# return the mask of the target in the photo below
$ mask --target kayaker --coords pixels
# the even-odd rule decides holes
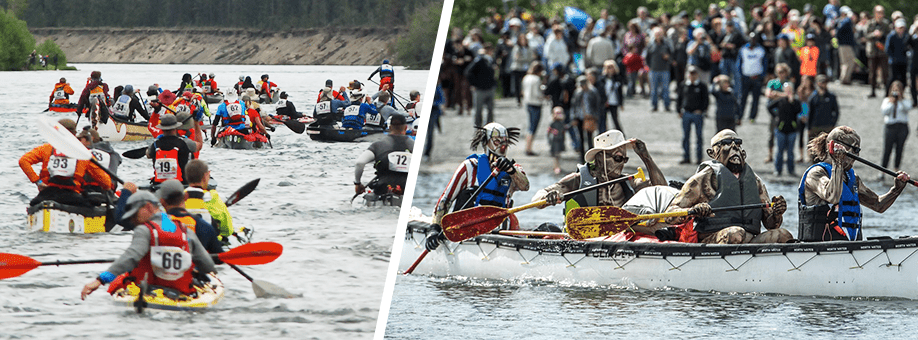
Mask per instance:
[[[157,127],[160,122],[160,116],[166,114],[175,114],[174,110],[170,106],[176,101],[176,96],[169,90],[165,90],[164,92],[160,93],[155,101],[151,101],[152,112],[150,112],[150,118],[147,124],[148,129],[154,139],[159,137],[163,132]]]
[[[182,82],[181,82],[180,86],[174,93],[178,94],[182,94],[186,91],[193,91],[195,86],[192,76],[190,73],[185,73],[182,78]]]
[[[132,122],[136,120],[135,112],[139,113],[145,120],[149,120],[149,115],[143,105],[138,98],[134,96],[134,89],[132,85],[129,84],[124,86],[121,95],[114,103],[111,108],[112,115],[120,119]]]
[[[485,153],[469,155],[458,167],[438,200],[433,217],[433,226],[436,234],[428,237],[427,250],[436,249],[442,236],[440,229],[440,220],[449,212],[484,205],[503,207],[509,207],[514,191],[529,191],[529,181],[521,166],[513,160],[506,157],[506,153],[509,146],[515,144],[519,136],[519,128],[507,128],[498,123],[493,122],[481,127],[477,127],[470,146],[474,151],[480,146]],[[476,197],[470,197],[483,182],[485,186]]]
[[[261,79],[257,85],[257,89],[260,95],[259,102],[264,102],[269,103],[273,102],[272,91],[278,86],[269,80],[268,74],[262,74]]]
[[[339,109],[344,109],[352,103],[345,96],[345,100],[341,100],[335,99],[332,89],[329,87],[325,87],[320,93],[320,100],[314,107],[313,117],[318,121],[321,117],[319,116],[328,115],[335,116]],[[345,87],[340,87],[340,92],[345,92]]]
[[[256,110],[257,104],[258,103],[254,103],[254,98],[244,95],[242,99],[246,106],[246,114],[248,118],[251,123],[251,127],[253,132],[268,136],[266,128],[264,123],[260,115],[259,111]]]
[[[109,114],[108,108],[112,103],[112,99],[109,94],[109,86],[101,80],[101,71],[92,71],[91,76],[87,79],[87,83],[80,96],[77,107],[77,113],[82,114],[85,110],[88,118],[91,105],[90,99],[94,97],[99,104],[101,119],[102,122],[106,122]]]
[[[77,135],[78,140],[89,149],[94,159],[116,175],[119,166],[122,162],[121,155],[114,151],[109,142],[102,141],[97,131],[87,127]],[[117,187],[117,182],[111,180],[109,186],[113,189],[107,190],[103,189],[101,184],[97,182],[90,174],[84,175],[83,196],[95,206],[101,205],[103,203],[112,204],[116,199],[112,190]]]
[[[194,270],[203,273],[215,273],[214,262],[194,233],[189,233],[186,228],[173,222],[168,215],[160,210],[157,204],[157,199],[153,194],[146,191],[139,191],[131,196],[127,201],[128,208],[124,215],[137,225],[133,232],[131,245],[110,267],[91,282],[85,285],[80,293],[83,300],[102,285],[110,283],[123,273],[129,273],[118,285],[125,285],[131,281],[139,283],[146,278],[147,284],[151,286],[161,286],[174,289],[184,294],[191,294],[196,291],[192,285]],[[158,256],[150,256],[153,252]]]
[[[732,130],[726,129],[717,133],[712,139],[707,154],[712,160],[703,162],[696,173],[688,179],[671,203],[666,212],[683,211],[693,211],[698,241],[702,243],[732,244],[749,243],[786,243],[794,238],[786,229],[780,227],[783,221],[783,214],[786,210],[786,200],[780,195],[770,198],[764,185],[746,161],[746,154],[742,147],[742,139]],[[757,209],[723,211],[712,214],[711,208],[760,203],[770,202],[773,206]],[[666,223],[673,225],[684,224],[691,216],[667,217]],[[760,232],[763,225],[767,231]]]
[[[409,96],[410,102],[405,105],[405,107],[410,117],[414,118],[418,118],[420,113],[421,107],[421,97],[420,92],[416,90],[411,90]]]
[[[62,77],[59,81],[59,83],[55,84],[52,93],[49,98],[49,107],[75,108],[76,106],[70,103],[69,96],[74,94],[74,91],[71,87],[69,83],[67,83],[66,79]]]
[[[859,154],[861,141],[855,130],[846,126],[839,126],[827,133],[822,133],[808,143],[808,152],[816,163],[807,169],[799,186],[800,226],[799,239],[805,241],[858,240],[864,239],[861,228],[862,224],[862,216],[861,205],[879,213],[885,212],[896,200],[903,191],[911,176],[900,170],[893,185],[884,195],[879,195],[866,186],[852,168],[854,160],[846,155],[846,151],[856,155]]]
[[[186,165],[185,177],[188,182],[188,186],[185,190],[186,196],[185,207],[189,213],[200,215],[205,221],[209,221],[214,228],[219,234],[219,236],[224,243],[228,241],[228,237],[233,234],[234,230],[232,217],[225,204],[215,189],[207,189],[210,177],[210,172],[207,163],[199,159],[195,159],[189,161]]]
[[[230,92],[225,97],[224,102],[219,105],[216,113],[215,118],[219,119],[218,124],[212,124],[211,133],[211,146],[215,145],[217,141],[217,135],[216,133],[218,125],[235,129],[235,130],[240,131],[246,129],[245,103],[237,100],[237,96],[234,92]]]
[[[146,152],[147,157],[153,160],[154,175],[152,182],[157,183],[161,183],[169,179],[176,179],[184,182],[183,172],[188,160],[193,159],[193,153],[197,151],[197,146],[194,141],[178,136],[177,131],[183,124],[178,121],[176,116],[171,114],[165,114],[160,119],[160,124],[156,127],[162,131],[162,135],[150,145]]]
[[[389,59],[384,59],[381,65],[366,79],[371,82],[373,77],[378,73],[380,75],[379,90],[383,91],[385,85],[389,85],[387,90],[391,91],[394,90],[394,68],[389,63]]]
[[[19,160],[19,166],[32,183],[36,184],[39,191],[38,195],[30,201],[30,205],[36,205],[48,199],[65,205],[86,206],[91,205],[82,197],[82,188],[84,176],[88,174],[99,183],[103,190],[112,190],[111,178],[101,169],[87,160],[78,160],[58,152],[51,144],[46,143],[24,154]],[[76,134],[76,123],[71,119],[62,119],[57,121],[71,133]],[[41,169],[37,175],[31,165],[41,163]]]
[[[234,85],[234,89],[237,96],[241,94],[244,90],[242,86],[245,84],[245,76],[239,76],[239,81]]]
[[[389,119],[391,117],[395,115],[401,115],[398,111],[390,105],[386,105],[390,102],[391,97],[390,93],[386,91],[383,91],[378,93],[377,99],[375,103],[377,114],[368,113],[366,119],[366,126],[385,129],[385,124]]]
[[[333,89],[332,93],[333,99],[340,100],[345,100],[346,93],[343,93],[343,91],[334,91]],[[350,83],[347,89],[352,90],[356,89],[360,89],[360,84],[358,81],[355,87],[354,81]],[[332,79],[327,79],[325,83],[325,88],[334,88]],[[317,103],[321,101],[322,97],[322,93],[320,89],[320,92],[317,98]]]
[[[211,73],[207,76],[209,77],[201,82],[203,92],[207,95],[212,95],[220,92],[219,91],[215,77],[215,73]],[[202,73],[202,79],[204,76]]]
[[[277,115],[282,115],[287,116],[292,119],[298,119],[304,117],[301,113],[296,110],[294,103],[289,100],[289,95],[285,92],[281,92],[279,95],[279,99],[276,105],[276,111]]]
[[[222,244],[218,238],[219,233],[215,229],[210,223],[199,216],[190,213],[186,210],[185,205],[186,195],[182,183],[177,180],[166,180],[158,189],[156,193],[162,207],[175,223],[193,231],[207,252],[211,254],[223,253]]]
[[[407,179],[414,142],[406,133],[407,122],[405,117],[401,115],[394,115],[389,123],[388,135],[382,140],[373,143],[356,159],[355,176],[355,192],[359,194],[364,192],[367,186],[377,195],[389,193],[403,195]],[[366,187],[361,183],[361,179],[365,165],[372,161],[376,172],[376,177],[368,183]]]
[[[358,86],[349,93],[350,105],[345,108],[342,117],[342,127],[349,129],[363,129],[368,116],[374,119],[380,119],[376,105],[371,103],[369,97],[365,95]]]
[[[568,192],[621,177],[623,168],[628,161],[628,148],[632,148],[641,159],[648,172],[649,180],[633,179],[604,187],[599,189],[578,195],[568,200],[565,204],[565,215],[568,210],[578,207],[595,206],[615,206],[620,207],[639,190],[654,185],[666,185],[665,177],[650,155],[644,142],[639,139],[633,139],[625,140],[623,133],[617,130],[610,130],[595,137],[593,143],[594,147],[587,151],[584,158],[586,164],[579,164],[576,171],[566,176],[556,183],[538,191],[532,199],[533,203],[544,199],[551,205],[562,203],[562,196]]]

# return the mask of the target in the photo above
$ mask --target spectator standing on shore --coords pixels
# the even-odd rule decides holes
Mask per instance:
[[[494,62],[492,57],[493,47],[490,43],[486,43],[472,62],[465,70],[464,73],[473,89],[472,91],[475,110],[474,124],[479,127],[491,122],[494,120],[494,96],[496,84],[494,77]],[[485,121],[483,122],[482,112],[485,105],[487,107],[488,113]]]
[[[904,150],[904,145],[909,133],[908,120],[908,113],[911,108],[913,103],[908,99],[904,98],[904,84],[900,81],[896,80],[891,85],[889,95],[883,101],[881,105],[881,110],[884,116],[884,148],[881,166],[887,167],[893,149],[897,150],[894,162],[894,171],[899,171]]]
[[[552,122],[548,129],[547,136],[554,167],[553,171],[556,175],[561,173],[560,164],[560,156],[564,149],[564,133],[568,128],[564,121],[564,109],[559,106],[555,106],[552,110]]]
[[[828,133],[836,126],[839,116],[839,108],[836,95],[828,90],[828,86],[829,78],[825,75],[818,75],[816,78],[816,91],[812,93],[808,99],[807,104],[809,111],[806,123],[808,132],[808,140],[810,141],[823,132]]]
[[[697,66],[692,65],[688,67],[689,78],[683,88],[682,98],[683,98],[682,106],[678,111],[679,116],[682,120],[683,136],[682,144],[683,148],[683,158],[680,164],[692,164],[690,157],[690,134],[692,125],[695,125],[696,145],[696,158],[700,164],[702,157],[702,149],[703,119],[709,105],[709,98],[707,84],[700,77]]]
[[[913,104],[918,102],[918,85],[918,15],[916,15],[912,25],[909,29],[909,35],[908,44],[912,52],[911,56],[910,78],[911,76],[910,87]]]
[[[794,150],[793,146],[798,128],[798,123],[797,118],[802,109],[800,103],[796,98],[793,82],[786,82],[782,85],[783,89],[769,105],[769,110],[776,111],[777,123],[774,133],[778,150],[774,162],[776,176],[781,176],[785,162],[787,164],[788,174],[792,177],[797,177],[794,168]]]
[[[711,88],[711,93],[715,99],[716,105],[716,112],[715,116],[716,122],[716,130],[720,131],[725,129],[736,130],[736,126],[740,123],[741,115],[740,107],[734,91],[730,86],[730,78],[722,73],[715,78]]]
[[[720,69],[720,73],[728,76],[731,80],[732,85],[738,90],[741,85],[741,79],[738,68],[737,60],[739,48],[745,44],[742,32],[738,30],[735,24],[731,21],[724,22],[725,31],[724,35],[719,44],[719,49],[721,53]]]
[[[603,65],[603,71],[602,90],[605,98],[604,109],[599,118],[599,127],[600,131],[604,132],[608,130],[606,114],[610,115],[612,124],[614,124],[616,130],[624,132],[618,117],[619,111],[624,109],[624,97],[623,93],[624,83],[619,71],[617,62],[614,60],[606,60]]]
[[[855,39],[854,30],[854,24],[852,20],[853,12],[848,6],[842,6],[839,12],[841,16],[837,24],[835,36],[837,40],[838,46],[839,69],[840,73],[839,78],[843,85],[849,85],[851,82],[851,78],[855,65],[855,47],[857,43]],[[831,0],[836,2],[839,0]]]
[[[874,9],[874,17],[868,21],[866,29],[866,36],[862,38],[866,46],[866,53],[868,60],[868,68],[869,72],[868,79],[871,86],[871,93],[867,98],[876,98],[875,90],[878,86],[878,78],[882,77],[884,81],[889,79],[889,68],[887,55],[884,49],[884,40],[889,33],[890,22],[885,17],[885,11],[883,6],[877,5]]]
[[[740,81],[738,81],[740,89],[733,90],[740,92],[740,106],[739,117],[741,120],[745,111],[747,99],[751,93],[752,101],[749,116],[750,121],[753,122],[757,116],[759,100],[767,66],[766,52],[764,48],[759,45],[759,35],[751,32],[749,42],[739,49],[739,57]]]
[[[640,80],[640,74],[645,66],[644,59],[641,55],[640,50],[635,46],[631,46],[628,52],[623,59],[623,63],[626,69],[628,82],[628,89],[626,95],[630,98],[635,94],[636,90],[635,88]],[[645,95],[644,86],[642,82],[640,95]]]
[[[773,160],[775,137],[774,131],[777,126],[777,112],[771,108],[774,101],[778,101],[783,94],[783,84],[787,82],[791,81],[790,75],[791,71],[790,67],[785,63],[780,63],[775,66],[775,71],[777,78],[770,80],[766,86],[765,95],[767,99],[766,106],[767,110],[770,115],[768,147],[769,151],[765,161],[767,163],[771,163]]]
[[[774,50],[774,58],[776,65],[783,63],[789,67],[788,72],[789,72],[788,77],[794,78],[795,83],[799,77],[800,71],[800,60],[790,44],[790,39],[788,35],[781,34],[778,38],[778,42],[777,46]],[[775,72],[776,77],[778,71],[776,66]]]
[[[670,98],[669,94],[670,72],[670,61],[673,55],[672,48],[668,42],[664,40],[664,31],[661,27],[656,27],[652,30],[653,40],[648,46],[646,52],[648,65],[650,70],[651,111],[655,113],[658,109],[658,98],[662,97],[665,112],[670,112]]]
[[[592,148],[592,142],[593,134],[597,129],[597,117],[600,113],[601,101],[599,94],[592,84],[588,76],[579,76],[577,79],[577,90],[575,91],[571,101],[571,109],[574,120],[572,125],[576,126],[580,140],[581,148],[578,150],[583,158],[586,149]]]
[[[536,55],[534,51],[530,46],[526,34],[522,33],[517,36],[516,42],[511,51],[510,60],[511,88],[510,92],[517,98],[517,103],[522,106],[522,99],[523,95],[521,85],[523,79],[527,74],[527,70],[531,68],[530,64],[536,59]]]
[[[568,51],[567,45],[564,39],[562,28],[560,24],[557,24],[552,27],[552,35],[548,38],[544,46],[543,55],[546,60],[547,65],[551,65],[560,64],[566,68],[566,66],[570,60],[570,54]]]
[[[545,95],[542,89],[543,82],[542,78],[543,68],[541,64],[537,61],[533,61],[526,76],[522,80],[521,84],[523,103],[526,107],[529,119],[529,132],[526,138],[525,154],[531,156],[536,156],[532,149],[533,139],[537,131],[541,116],[542,106],[542,101]]]
[[[886,81],[888,90],[892,82],[897,80],[905,84],[909,83],[907,77],[908,59],[906,52],[909,47],[908,44],[909,37],[906,33],[906,24],[905,20],[900,18],[895,20],[894,31],[889,33],[886,37],[885,41],[884,48],[888,56],[889,72],[890,77]],[[912,53],[918,53],[918,51],[912,51]],[[887,90],[887,96],[889,91]]]
[[[611,27],[609,27],[603,34],[593,37],[589,42],[586,49],[585,59],[587,68],[596,67],[601,67],[606,60],[614,59],[616,52],[612,41],[608,37],[611,31]]]
[[[694,41],[689,44],[686,51],[688,56],[688,64],[694,66],[699,77],[702,81],[706,82],[710,80],[710,73],[712,66],[711,58],[712,48],[712,41],[702,29],[696,29],[693,31]],[[683,102],[685,99],[683,96]]]

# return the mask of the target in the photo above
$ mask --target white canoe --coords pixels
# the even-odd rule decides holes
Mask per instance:
[[[567,284],[633,287],[645,289],[675,288],[707,291],[843,297],[895,297],[918,300],[918,237],[878,239],[854,242],[833,242],[726,245],[671,243],[651,243],[530,239],[492,234],[487,234],[459,243],[445,242],[422,261],[413,274],[504,280],[542,280]],[[408,268],[423,251],[429,224],[412,220],[409,224],[399,266],[401,272]]]

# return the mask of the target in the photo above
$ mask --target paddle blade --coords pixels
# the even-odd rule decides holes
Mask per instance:
[[[290,120],[286,120],[282,121],[285,126],[286,126],[292,131],[298,134],[302,134],[305,130],[306,126],[305,124],[294,119],[288,119]]]
[[[16,254],[4,253],[0,253],[0,280],[19,276],[41,265],[42,263],[26,256]]]
[[[301,297],[301,294],[295,294],[288,291],[281,287],[269,282],[257,279],[252,281],[252,288],[257,298],[288,298]]]
[[[636,215],[626,210],[612,206],[605,206],[601,207],[582,207],[573,209],[566,215],[566,225],[567,231],[571,238],[579,240],[607,236],[611,236],[627,229],[634,221],[633,219]]]
[[[37,119],[38,123],[39,132],[56,150],[65,154],[66,156],[75,158],[79,160],[88,160],[92,158],[91,152],[68,130],[56,121],[47,119]]]
[[[491,231],[498,227],[510,213],[506,209],[493,206],[480,206],[474,208],[457,211],[444,216],[441,221],[443,232],[447,239],[453,242],[460,242]]]
[[[642,181],[646,181],[647,179],[647,178],[642,168],[640,167],[638,167],[638,171],[634,176],[635,179],[639,179]]]
[[[251,193],[256,188],[260,181],[260,177],[247,183],[235,192],[228,197],[225,204],[228,207],[235,204],[242,199]]]
[[[145,157],[148,147],[142,147],[140,148],[134,149],[126,151],[122,153],[122,156],[129,159],[139,159]]]
[[[227,252],[218,254],[218,258],[224,262],[236,265],[258,265],[270,263],[279,257],[282,253],[283,248],[281,244],[273,242],[258,242],[256,243],[250,243],[238,246]]]

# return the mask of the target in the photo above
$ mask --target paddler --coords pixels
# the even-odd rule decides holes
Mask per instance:
[[[145,120],[149,120],[149,115],[140,100],[134,95],[134,89],[132,85],[129,84],[124,86],[121,94],[112,106],[111,111],[112,115],[120,119],[134,122],[136,118],[134,112],[139,113]]]
[[[176,99],[176,96],[170,90],[166,90],[159,94],[156,100],[151,100],[151,107],[154,109],[150,113],[150,118],[148,121],[147,126],[153,138],[157,138],[162,134],[161,130],[157,128],[160,122],[160,117],[165,114],[175,114],[174,110],[170,107]]]
[[[314,108],[313,117],[318,121],[321,117],[319,116],[325,116],[329,115],[333,116],[337,113],[339,109],[343,109],[351,104],[347,97],[343,100],[335,99],[333,91],[330,87],[325,87],[320,93],[320,99]],[[340,91],[345,92],[345,87],[341,86]]]
[[[374,120],[381,120],[376,105],[372,104],[368,96],[363,93],[361,87],[357,86],[348,93],[350,104],[344,110],[342,118],[342,127],[349,129],[355,129],[359,130],[363,129],[368,117]]]
[[[176,115],[166,114],[160,118],[160,124],[156,127],[162,131],[162,135],[151,144],[146,153],[147,157],[153,160],[154,176],[151,181],[154,183],[161,183],[169,179],[176,179],[185,182],[183,176],[184,168],[188,161],[194,157],[193,153],[197,151],[197,144],[192,140],[178,136],[177,131],[183,124],[177,120]]]
[[[263,74],[257,86],[258,91],[260,95],[259,102],[266,103],[273,103],[272,92],[278,85],[270,81],[268,74]]]
[[[356,159],[355,176],[355,192],[359,194],[364,192],[366,187],[361,183],[361,179],[365,165],[372,161],[376,172],[376,177],[366,185],[377,195],[391,193],[399,195],[403,194],[407,179],[414,142],[406,133],[407,122],[405,117],[397,114],[393,116],[389,123],[389,133],[384,139],[373,143]]]
[[[332,93],[333,99],[340,100],[345,100],[345,93],[333,90]],[[361,83],[355,81],[350,83],[347,89],[352,90],[356,89],[360,89]],[[325,83],[325,88],[334,88],[332,79],[327,79]],[[321,101],[322,97],[321,89],[319,95],[317,98],[317,103]]]
[[[507,128],[500,124],[492,122],[482,127],[477,127],[471,143],[472,150],[482,147],[484,153],[470,155],[460,164],[438,200],[434,213],[432,226],[437,234],[429,237],[426,245],[428,250],[436,249],[442,236],[440,229],[440,221],[450,210],[455,211],[482,205],[505,207],[510,206],[512,194],[517,191],[529,191],[529,181],[521,166],[513,160],[506,157],[508,147],[516,142],[519,136],[519,128]],[[471,197],[481,184],[485,186],[475,197]]]
[[[381,64],[367,79],[368,81],[372,81],[373,76],[379,73],[380,77],[379,88],[380,91],[388,90],[389,91],[394,91],[394,68],[389,63],[389,59],[384,59]],[[388,88],[384,88],[385,85],[388,85]]]
[[[210,172],[207,163],[199,159],[195,159],[189,161],[186,165],[185,177],[189,184],[185,191],[186,195],[185,208],[192,214],[199,214],[205,221],[209,221],[215,230],[219,232],[219,236],[224,243],[228,242],[228,237],[234,233],[234,230],[232,217],[225,204],[215,189],[207,189],[210,177]]]
[[[391,96],[389,92],[383,91],[378,93],[377,100],[375,103],[377,114],[376,116],[368,114],[366,120],[366,126],[376,128],[385,129],[385,124],[389,119],[390,117],[401,114],[390,105],[387,105],[390,101]]]
[[[215,118],[219,119],[218,123],[212,124],[211,133],[211,146],[215,145],[217,141],[217,128],[219,124],[227,128],[231,128],[240,131],[244,130],[246,127],[246,110],[245,103],[238,100],[236,95],[233,91],[225,95],[224,102],[219,105],[216,113]]]
[[[67,83],[66,79],[62,77],[59,81],[59,83],[55,84],[52,93],[49,98],[49,107],[71,108],[75,108],[77,106],[69,102],[69,96],[74,94],[74,91],[71,87],[69,83]]]
[[[81,292],[81,298],[84,299],[102,285],[110,283],[123,273],[129,273],[118,285],[125,285],[130,282],[139,283],[146,278],[147,284],[153,286],[161,286],[174,289],[186,295],[196,292],[193,286],[193,272],[208,273],[215,273],[215,265],[209,254],[193,232],[189,232],[185,227],[177,224],[164,212],[159,209],[157,197],[146,191],[140,191],[130,196],[127,202],[127,209],[124,216],[137,226],[134,230],[130,247],[105,271],[94,280],[84,286]]]
[[[261,134],[269,138],[267,132],[265,125],[259,112],[256,108],[258,104],[254,102],[254,97],[250,97],[247,95],[243,95],[242,99],[246,106],[246,115],[251,123],[251,131],[254,133]]]
[[[786,243],[794,238],[785,228],[780,228],[786,208],[785,198],[779,195],[770,198],[764,185],[746,161],[746,154],[742,147],[742,141],[733,130],[726,129],[717,133],[711,140],[707,155],[713,159],[702,163],[694,176],[690,177],[670,204],[666,212],[683,211],[694,211],[697,240],[702,243],[732,244],[751,243]],[[712,214],[711,208],[771,202],[771,207],[741,210],[723,211]],[[684,224],[690,217],[682,216],[666,218],[666,223],[673,225]],[[763,225],[767,231],[760,231]]]
[[[804,241],[863,240],[861,205],[879,213],[885,212],[896,200],[903,191],[911,176],[900,170],[893,185],[884,195],[879,195],[866,186],[852,168],[854,159],[847,156],[845,151],[858,156],[860,149],[860,137],[851,127],[839,126],[827,133],[822,133],[808,143],[808,152],[816,163],[807,169],[799,186],[800,230],[798,237]]]
[[[208,79],[202,81],[202,89],[205,95],[212,95],[220,92],[217,86],[217,82],[216,82],[214,73],[210,73],[208,76]],[[202,77],[203,79],[203,74]]]
[[[117,175],[117,171],[122,161],[121,155],[114,151],[109,142],[102,141],[97,131],[91,128],[87,127],[77,135],[78,140],[90,151],[94,159],[104,166],[112,173]],[[113,189],[117,187],[117,182],[111,180],[110,186],[112,190],[104,190],[101,184],[97,182],[90,174],[84,175],[83,196],[94,205],[100,205],[103,203],[112,204],[115,200]]]
[[[88,174],[100,185],[102,190],[112,190],[111,178],[101,169],[87,160],[78,160],[58,152],[51,144],[46,143],[28,152],[19,159],[19,166],[32,183],[36,184],[39,191],[38,195],[29,202],[33,206],[47,200],[54,201],[65,205],[86,206],[90,205],[82,195],[82,187],[85,175]],[[70,119],[62,119],[57,121],[72,134],[76,135],[76,123]],[[41,170],[37,175],[33,169],[32,165],[41,163]]]
[[[193,90],[195,86],[192,76],[190,73],[185,73],[182,78],[182,81],[179,87],[174,93],[178,94],[182,94],[186,91],[193,91]]]
[[[279,95],[279,99],[276,105],[276,114],[286,116],[292,119],[298,119],[304,117],[301,113],[296,110],[294,103],[289,100],[287,92],[281,92]]]
[[[628,160],[628,148],[632,148],[641,159],[647,170],[649,181],[637,178],[607,186],[575,196],[565,203],[565,214],[571,209],[578,207],[597,206],[613,206],[620,207],[634,195],[637,191],[650,186],[667,185],[665,177],[650,155],[644,142],[639,139],[633,139],[625,140],[623,133],[618,130],[610,130],[595,137],[593,147],[585,153],[585,164],[577,164],[577,171],[566,176],[556,183],[538,191],[532,199],[533,203],[545,199],[552,205],[562,203],[562,197],[565,193],[621,177],[623,169]]]
[[[82,114],[85,110],[88,118],[93,98],[98,105],[100,110],[100,118],[103,123],[107,121],[109,114],[108,108],[112,103],[112,99],[109,94],[109,88],[107,84],[101,80],[101,71],[92,71],[91,76],[87,79],[87,83],[80,96],[77,108],[77,113]]]
[[[223,252],[222,243],[218,238],[219,234],[211,224],[198,215],[187,212],[185,202],[187,198],[183,184],[177,180],[166,180],[158,189],[156,193],[163,208],[176,224],[193,231],[207,252],[211,254],[215,254]]]

